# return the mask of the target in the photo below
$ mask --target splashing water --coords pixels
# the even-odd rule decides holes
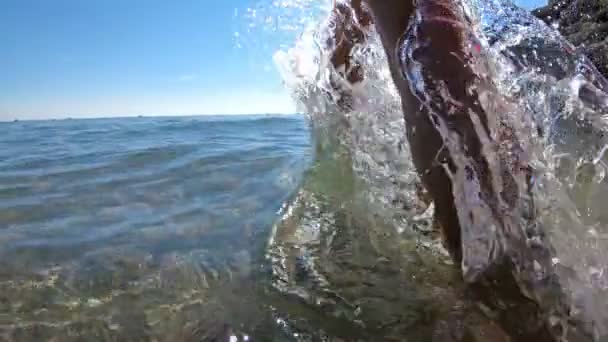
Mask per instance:
[[[471,5],[479,14],[481,33],[491,45],[491,51],[498,66],[497,79],[501,89],[510,95],[520,107],[524,109],[538,125],[543,134],[539,138],[537,154],[534,159],[542,173],[538,175],[535,197],[540,201],[539,219],[546,231],[555,250],[554,263],[561,265],[560,279],[572,297],[572,315],[582,314],[582,321],[592,324],[596,339],[606,336],[607,330],[605,309],[607,280],[605,270],[608,265],[607,242],[604,237],[606,232],[605,200],[606,192],[604,153],[607,147],[605,117],[608,112],[606,92],[606,81],[589,61],[552,29],[506,1],[495,0],[482,3],[476,2]]]
[[[327,1],[285,1],[259,4],[253,12],[263,17],[286,36],[298,38],[274,53],[274,61],[286,85],[312,124],[317,150],[317,162],[299,194],[284,211],[269,245],[269,256],[274,265],[275,285],[280,291],[293,294],[317,306],[331,305],[334,311],[350,310],[350,319],[366,327],[365,310],[374,311],[374,305],[362,305],[366,297],[359,291],[356,296],[336,278],[335,272],[359,272],[359,282],[382,275],[391,280],[374,266],[365,265],[373,260],[389,263],[400,273],[428,275],[450,262],[431,228],[432,206],[423,198],[405,138],[405,125],[397,92],[391,80],[386,59],[377,34],[371,29],[365,45],[357,48],[351,56],[364,66],[364,81],[358,84],[340,83],[352,97],[352,109],[346,110],[339,104],[341,93],[336,92],[335,80],[342,77],[329,61],[332,22],[327,19],[331,4]],[[605,135],[608,112],[608,83],[588,60],[554,30],[507,0],[465,0],[462,6],[474,23],[473,29],[490,58],[493,79],[500,91],[516,104],[524,117],[512,118],[530,151],[534,170],[533,189],[538,212],[537,221],[544,229],[554,253],[552,261],[568,300],[572,317],[583,322],[596,340],[608,335],[608,252],[608,219],[606,207],[608,191],[606,176],[608,142]],[[430,276],[423,284],[452,298],[458,297],[445,283],[446,277]],[[427,298],[416,281],[394,282],[395,288],[412,286],[424,303]],[[424,267],[412,260],[413,255],[431,260]],[[348,252],[337,246],[339,239],[349,245]]]

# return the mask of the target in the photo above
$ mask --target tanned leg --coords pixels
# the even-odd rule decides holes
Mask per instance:
[[[388,59],[393,80],[401,96],[402,105],[407,126],[407,135],[414,164],[435,204],[435,222],[441,228],[444,241],[456,262],[461,260],[461,246],[460,227],[456,210],[453,204],[452,185],[441,163],[443,142],[436,129],[428,116],[420,112],[420,103],[411,91],[409,82],[406,78],[398,55],[399,43],[409,27],[410,21],[415,9],[413,1],[409,0],[366,0],[373,14],[375,26],[379,33]]]
[[[357,46],[365,43],[367,31],[372,23],[371,14],[366,6],[363,5],[361,0],[338,1],[334,0],[331,15],[329,20],[332,24],[333,30],[331,37],[327,43],[331,50],[329,58],[337,74],[332,74],[330,81],[335,92],[339,94],[338,105],[344,110],[348,110],[352,109],[352,95],[348,84],[352,85],[363,81],[364,75],[362,66],[352,56],[353,52]]]
[[[499,308],[508,303],[509,310],[502,310],[499,319],[516,341],[556,341],[545,320],[547,311],[559,317],[568,317],[568,306],[555,299],[563,296],[551,262],[552,252],[548,242],[529,247],[528,227],[537,225],[530,181],[532,172],[525,153],[526,137],[518,138],[512,119],[518,115],[518,109],[503,96],[493,82],[487,59],[458,0],[366,0],[372,12],[375,25],[382,39],[393,78],[401,96],[409,143],[414,163],[435,204],[436,214],[453,257],[461,262],[464,278],[476,288],[475,293],[490,307]]]

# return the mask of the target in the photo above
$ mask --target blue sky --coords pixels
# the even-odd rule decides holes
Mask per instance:
[[[256,113],[278,113],[293,112],[294,108],[272,64],[271,54],[279,45],[279,39],[269,34],[244,33],[250,22],[241,14],[251,7],[260,7],[260,0],[0,0],[0,120],[59,117],[97,117],[101,116]],[[236,47],[235,32],[241,33],[243,47]],[[522,0],[529,7],[540,0]]]

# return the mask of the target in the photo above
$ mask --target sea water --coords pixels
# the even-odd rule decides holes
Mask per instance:
[[[263,290],[258,279],[264,274],[263,252],[278,210],[297,188],[311,159],[309,126],[302,116],[207,116],[175,118],[129,118],[82,120],[29,121],[0,124],[0,340],[36,341],[51,340],[153,340],[176,341],[227,336],[238,331],[255,335],[256,329],[263,329],[263,322],[273,322],[272,313],[257,293]]]

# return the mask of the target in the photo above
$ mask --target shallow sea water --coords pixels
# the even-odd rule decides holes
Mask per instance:
[[[128,341],[141,340],[176,341],[225,340],[233,336],[275,336],[276,320],[263,284],[267,273],[263,256],[272,225],[282,204],[293,195],[311,161],[310,133],[307,122],[300,116],[248,116],[214,117],[99,119],[0,123],[0,340],[19,341]]]

